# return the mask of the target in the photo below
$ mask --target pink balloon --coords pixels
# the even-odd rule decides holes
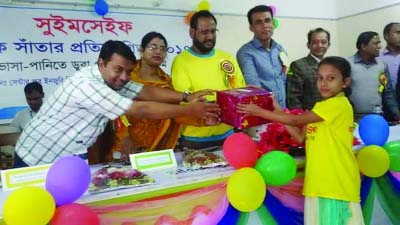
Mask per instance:
[[[70,203],[72,204],[67,204],[59,207],[57,208],[53,217],[50,223],[52,225],[100,225],[100,221],[98,215],[94,212],[88,207],[87,206],[75,203]]]
[[[233,167],[237,169],[244,167],[253,167],[255,164],[258,158],[257,146],[255,142],[247,135],[243,133],[235,133],[228,137],[225,141],[223,145],[223,150],[224,156],[228,163]]]
[[[276,16],[276,7],[272,5],[269,5],[270,9],[271,7],[272,12],[272,16]]]

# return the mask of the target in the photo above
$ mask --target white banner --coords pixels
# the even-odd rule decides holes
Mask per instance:
[[[191,44],[188,32],[189,27],[184,23],[184,16],[137,13],[110,13],[103,17],[97,15],[94,11],[79,10],[36,8],[31,8],[0,5],[0,25],[1,29],[0,44],[0,123],[10,122],[16,112],[27,105],[24,94],[23,89],[26,84],[33,81],[39,81],[44,87],[45,96],[49,96],[57,86],[66,78],[84,66],[96,63],[102,43],[110,39],[124,41],[135,53],[136,57],[141,58],[137,50],[140,45],[142,37],[150,31],[156,31],[161,33],[166,37],[169,46],[167,59],[162,68],[169,74],[171,64],[174,57]]]

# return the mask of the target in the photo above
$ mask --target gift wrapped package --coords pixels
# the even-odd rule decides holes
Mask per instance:
[[[273,110],[273,106],[272,99],[273,93],[264,90],[259,88],[251,87],[247,87],[243,88],[240,88],[221,91],[217,91],[217,102],[221,109],[221,121],[225,123],[240,129],[247,128],[267,123],[270,121],[257,117],[251,116],[246,116],[243,114],[237,112],[236,107],[238,103],[248,104],[251,103],[256,104],[262,108],[269,110]]]

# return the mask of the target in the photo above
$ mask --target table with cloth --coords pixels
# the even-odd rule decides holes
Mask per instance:
[[[95,194],[86,194],[77,201],[88,206],[99,215],[102,225],[139,225],[143,224],[172,225],[195,224],[194,218],[202,214],[206,216],[214,215],[213,212],[223,213],[222,219],[218,224],[241,225],[268,225],[272,224],[287,225],[303,225],[303,207],[304,199],[302,195],[302,191],[304,172],[304,158],[296,158],[298,169],[297,177],[289,184],[279,187],[268,186],[266,197],[262,206],[254,212],[246,213],[240,212],[233,208],[226,200],[226,181],[234,170],[231,166],[193,170],[189,170],[182,166],[182,154],[177,152],[176,156],[179,167],[167,170],[146,172],[156,180],[156,184],[147,186],[130,188]],[[362,206],[366,225],[383,225],[400,224],[400,177],[400,173],[389,171],[383,177],[373,178],[363,177],[361,190]],[[400,140],[400,126],[390,127],[389,141]],[[5,199],[11,192],[1,191],[0,196],[0,218],[2,215],[2,209]],[[98,169],[101,165],[96,165],[92,169]]]

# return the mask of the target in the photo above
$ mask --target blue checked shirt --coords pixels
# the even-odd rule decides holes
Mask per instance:
[[[102,133],[108,121],[115,119],[126,112],[133,102],[133,98],[141,91],[142,85],[131,82],[127,83],[123,89],[118,92],[108,87],[101,75],[97,65],[82,68],[83,69],[67,79],[62,83],[42,106],[38,113],[27,125],[23,131],[16,145],[16,153],[23,161],[29,165],[34,165],[51,163],[65,155],[69,155],[86,153],[86,149],[92,145],[96,140],[98,135]]]
[[[286,90],[285,92],[286,75],[285,70],[282,65],[283,63],[280,58],[280,53],[284,51],[283,47],[271,39],[271,48],[269,49],[264,48],[260,41],[255,38],[241,47],[237,53],[237,59],[247,84],[261,87],[266,90],[274,92],[275,98],[277,100],[281,107],[286,107]]]

